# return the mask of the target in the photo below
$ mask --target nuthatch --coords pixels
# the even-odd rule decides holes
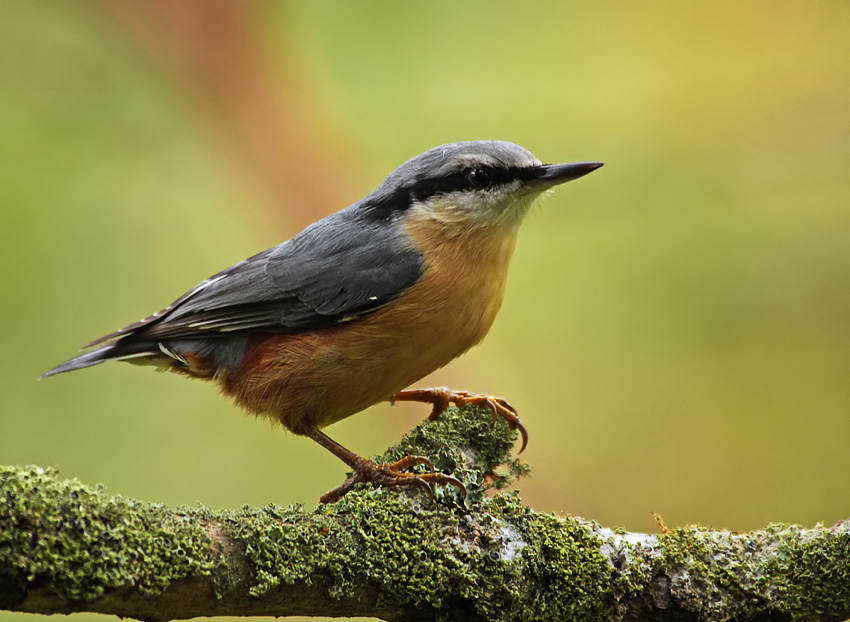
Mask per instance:
[[[431,492],[430,484],[463,486],[456,479],[438,472],[415,474],[400,470],[422,462],[433,469],[426,457],[410,456],[388,465],[359,457],[327,436],[321,429],[381,401],[422,401],[434,404],[433,419],[451,404],[482,404],[523,434],[523,449],[528,438],[513,408],[502,399],[444,389],[403,390],[454,359],[484,339],[501,305],[509,263],[521,221],[536,198],[554,185],[573,180],[603,166],[596,162],[544,165],[529,151],[506,141],[478,141],[447,144],[430,150],[402,164],[372,193],[350,206],[311,225],[290,240],[247,259],[212,276],[162,310],[85,346],[97,347],[45,373],[47,377],[113,360],[124,360],[218,382],[223,391],[249,412],[275,419],[296,434],[309,436],[352,468],[353,477],[321,498],[322,503],[337,500],[360,481],[385,486],[413,486]]]

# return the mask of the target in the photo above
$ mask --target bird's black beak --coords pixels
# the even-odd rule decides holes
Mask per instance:
[[[577,163],[546,165],[538,167],[539,174],[531,181],[531,185],[546,188],[577,179],[601,167],[605,163],[599,162],[581,162]]]

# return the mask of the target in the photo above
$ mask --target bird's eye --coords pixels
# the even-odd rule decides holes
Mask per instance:
[[[479,168],[472,168],[467,174],[467,179],[472,186],[477,189],[482,189],[491,185],[492,181],[492,174],[488,169],[477,167]]]

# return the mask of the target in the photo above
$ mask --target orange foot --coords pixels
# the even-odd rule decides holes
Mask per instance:
[[[468,405],[485,407],[489,410],[494,421],[498,415],[505,420],[511,429],[518,430],[522,439],[522,443],[519,454],[525,449],[528,441],[527,432],[520,420],[515,409],[504,399],[483,394],[476,394],[465,391],[454,391],[444,387],[422,389],[404,390],[393,395],[389,400],[392,405],[397,401],[416,401],[430,403],[434,406],[428,420],[435,420],[448,409],[449,405],[453,404],[459,407]]]
[[[432,462],[424,456],[409,455],[393,463],[385,464],[379,464],[372,460],[358,458],[354,466],[354,473],[349,479],[339,486],[321,496],[320,503],[332,503],[340,499],[357,484],[363,482],[369,482],[376,486],[391,487],[413,487],[422,490],[434,501],[434,495],[431,485],[453,485],[460,489],[461,493],[465,496],[467,491],[461,481],[456,478],[434,471]],[[399,470],[411,467],[419,464],[425,464],[433,472],[421,474],[404,473]]]

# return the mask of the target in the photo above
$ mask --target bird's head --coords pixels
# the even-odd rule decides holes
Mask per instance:
[[[364,200],[363,205],[376,215],[389,218],[394,216],[431,220],[454,226],[516,229],[532,203],[539,195],[554,186],[581,177],[603,165],[597,162],[545,165],[529,151],[513,143],[501,141],[472,141],[447,144],[433,148],[401,165],[387,177],[383,184]]]

